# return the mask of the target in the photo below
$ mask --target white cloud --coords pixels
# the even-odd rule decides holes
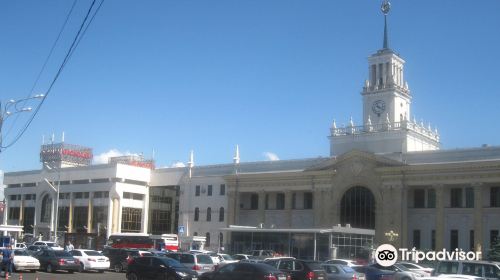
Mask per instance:
[[[266,159],[268,161],[275,161],[279,160],[279,158],[277,154],[270,152],[264,152],[263,155]]]
[[[185,167],[187,166],[182,162],[178,161],[180,162],[176,162],[172,163],[170,167],[174,168]]]
[[[130,151],[122,152],[116,149],[112,149],[108,151],[100,154],[94,157],[93,162],[94,160],[94,164],[107,164],[110,157],[115,157],[129,155],[138,155],[128,152]]]

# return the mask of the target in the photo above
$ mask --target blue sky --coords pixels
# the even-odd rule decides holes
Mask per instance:
[[[383,18],[378,0],[251,0],[204,0],[148,1],[106,0],[99,13],[27,133],[14,145],[0,154],[0,168],[6,172],[40,168],[38,155],[43,134],[47,140],[54,131],[58,140],[65,131],[66,142],[93,147],[95,156],[114,150],[123,153],[142,153],[149,158],[154,148],[157,167],[188,161],[189,151],[194,149],[196,165],[231,163],[236,143],[240,146],[242,162],[269,159],[269,153],[281,159],[329,156],[329,143],[327,137],[333,118],[340,125],[348,122],[350,115],[358,125],[362,117],[360,92],[367,76],[367,57],[382,46]],[[499,145],[500,57],[500,1],[430,0],[409,1],[393,0],[389,21],[390,46],[406,60],[405,75],[413,95],[412,113],[440,130],[443,149],[477,147],[482,144]],[[0,100],[22,98],[28,95],[72,3],[67,0],[27,1],[1,1],[0,6]],[[54,75],[90,2],[81,0],[77,5],[60,42],[33,93],[44,93]],[[12,117],[4,123],[5,145],[25,120],[25,115],[14,123]]]

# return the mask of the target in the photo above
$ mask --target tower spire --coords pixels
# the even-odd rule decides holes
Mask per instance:
[[[384,0],[381,7],[382,12],[384,15],[384,32],[383,45],[383,49],[389,49],[388,38],[387,18],[387,16],[388,12],[389,14],[391,4],[390,4],[389,0]]]

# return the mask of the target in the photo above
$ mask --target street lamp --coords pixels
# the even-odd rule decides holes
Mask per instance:
[[[58,173],[58,179],[57,188],[46,178],[44,178],[44,181],[55,191],[56,195],[55,218],[54,216],[54,242],[57,242],[58,223],[59,199],[60,188],[60,184],[61,170],[58,168],[51,166],[46,162],[44,162],[44,166],[49,170],[56,170]]]
[[[30,107],[23,107],[26,101],[36,99],[44,99],[46,95],[40,94],[16,100],[12,99],[7,101],[3,107],[0,100],[0,153],[4,147],[3,146],[3,142],[2,129],[4,121],[9,117],[18,113],[29,112],[33,109]],[[19,104],[23,101],[23,105]]]

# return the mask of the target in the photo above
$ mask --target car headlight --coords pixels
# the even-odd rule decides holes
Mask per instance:
[[[188,274],[184,272],[178,271],[175,272],[179,275],[179,276],[184,277],[188,276]]]

